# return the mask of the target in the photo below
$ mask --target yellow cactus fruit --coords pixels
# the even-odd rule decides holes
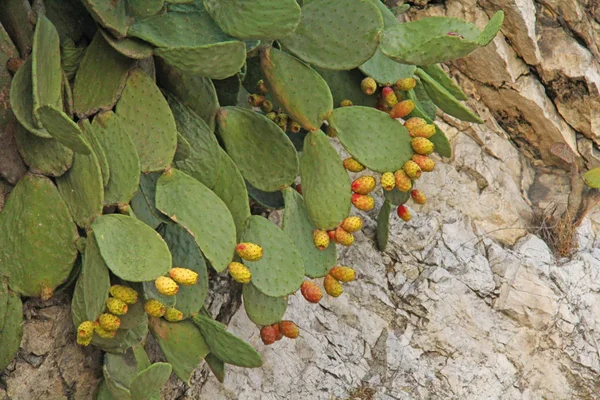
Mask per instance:
[[[411,145],[415,153],[423,155],[427,155],[431,154],[434,150],[434,145],[431,141],[426,138],[420,137],[416,137],[411,140]]]
[[[402,78],[404,79],[400,79],[395,83],[394,88],[398,90],[404,91],[408,91],[414,89],[416,86],[416,80],[413,78]]]
[[[109,297],[106,301],[106,306],[109,312],[113,314],[118,316],[126,314],[128,311],[128,305],[123,301],[113,297]]]
[[[162,317],[166,312],[166,307],[159,301],[155,299],[150,299],[145,302],[144,306],[145,312],[149,315],[153,317]]]
[[[420,126],[413,129],[409,131],[410,136],[417,138],[418,137],[427,139],[434,135],[436,133],[436,129],[434,124],[427,124]]]
[[[390,112],[390,116],[395,119],[398,118],[403,118],[410,114],[415,108],[415,103],[411,100],[404,100],[400,102],[393,106]]]
[[[344,107],[353,106],[353,104],[351,100],[345,99],[340,102],[340,107]]]
[[[196,284],[198,280],[198,273],[192,270],[186,268],[174,267],[169,272],[169,276],[177,283],[186,286],[188,286]]]
[[[409,176],[402,170],[397,170],[394,174],[396,185],[399,191],[404,192],[408,192],[412,187],[412,182]]]
[[[389,191],[393,190],[395,186],[395,178],[393,173],[391,172],[384,172],[381,177],[381,185],[384,190]]]
[[[95,327],[95,333],[100,337],[105,339],[109,339],[113,338],[116,334],[118,332],[114,331],[106,330],[99,325]]]
[[[375,205],[375,201],[374,198],[368,195],[363,195],[355,193],[353,195],[352,193],[351,201],[354,206],[358,209],[362,211],[369,211],[373,209]]]
[[[261,259],[263,255],[263,251],[262,247],[257,244],[251,243],[239,243],[236,247],[236,252],[238,256],[247,261],[257,261]]]
[[[343,290],[343,289],[339,281],[332,276],[332,275],[329,274],[325,277],[324,282],[324,286],[325,290],[330,296],[334,297],[338,297],[342,294]]]
[[[313,234],[313,240],[315,245],[319,250],[323,250],[327,248],[329,244],[330,241],[329,236],[325,230],[314,229]]]
[[[354,180],[351,185],[351,190],[355,193],[364,195],[368,194],[373,191],[376,185],[376,181],[374,177],[366,175],[368,176],[362,176]]]
[[[427,125],[427,121],[422,118],[418,117],[412,117],[407,120],[404,123],[405,128],[410,132],[422,126]]]
[[[175,281],[169,277],[162,276],[155,279],[155,286],[159,293],[168,296],[172,296],[178,293],[179,287]]]
[[[78,338],[91,338],[93,335],[95,326],[95,322],[93,321],[84,321],[78,326],[77,330],[77,334]]]
[[[82,337],[78,336],[76,340],[77,344],[80,346],[84,347],[88,346],[91,342],[93,337],[93,330],[91,335],[88,337]]]
[[[346,218],[342,221],[341,228],[350,233],[354,233],[362,229],[363,225],[363,221],[361,217],[355,216],[351,216]]]
[[[106,313],[104,313],[100,315],[98,320],[100,327],[108,331],[115,331],[119,329],[121,323],[120,319],[116,316],[112,314]]]
[[[419,166],[413,161],[412,160],[408,160],[403,166],[403,170],[410,179],[415,180],[419,178],[421,176],[422,172]]]
[[[183,318],[183,313],[180,311],[174,308],[167,308],[165,313],[164,316],[165,320],[169,321],[170,322],[177,322],[182,320]]]
[[[139,296],[137,292],[133,289],[129,287],[121,285],[112,285],[109,291],[110,295],[128,304],[133,304],[137,302]]]
[[[301,129],[301,125],[296,121],[290,119],[288,122],[288,124],[287,129],[294,134],[299,132]]]
[[[365,166],[353,158],[351,157],[350,157],[343,160],[343,164],[346,169],[351,172],[360,172],[364,170]]]
[[[394,107],[398,102],[397,96],[391,87],[386,86],[382,88],[382,92],[381,92],[383,100],[388,107]]]
[[[265,113],[268,113],[273,111],[273,105],[271,101],[265,99],[261,104],[260,106],[261,110]]]
[[[250,282],[252,277],[250,269],[243,264],[236,262],[231,262],[228,267],[229,273],[235,281],[241,283],[246,284]]]
[[[329,272],[329,274],[339,281],[345,283],[349,282],[354,281],[356,277],[356,273],[353,269],[346,266],[334,266]]]
[[[418,154],[414,154],[412,157],[412,161],[414,161],[420,167],[423,172],[432,172],[435,166],[435,163],[432,159],[427,156]]]
[[[365,77],[361,82],[361,89],[364,93],[368,95],[372,95],[376,92],[377,88],[378,87],[376,82],[373,78],[369,77]]]
[[[354,242],[354,237],[352,233],[345,231],[342,227],[337,227],[335,232],[336,242],[344,246],[351,246]]]

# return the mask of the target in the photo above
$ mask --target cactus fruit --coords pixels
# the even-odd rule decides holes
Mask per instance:
[[[345,107],[352,106],[353,104],[353,102],[351,100],[345,99],[340,102],[340,107]]]
[[[265,97],[263,95],[255,94],[250,94],[248,98],[248,103],[253,107],[260,107],[263,101],[265,101]]]
[[[409,131],[410,136],[414,137],[415,138],[423,138],[427,139],[434,135],[436,132],[436,128],[434,124],[423,124],[425,125],[418,126]]]
[[[177,267],[173,268],[169,271],[169,276],[177,283],[181,285],[188,286],[196,284],[198,280],[198,273],[186,268],[181,268]]]
[[[408,91],[414,89],[416,85],[416,80],[413,78],[402,78],[397,81],[394,86],[395,89],[403,91]]]
[[[326,133],[328,136],[333,138],[337,137],[337,133],[335,129],[331,126],[329,126],[331,125],[327,126]]]
[[[145,302],[144,307],[145,312],[150,316],[155,317],[162,317],[166,312],[166,307],[159,301],[155,299],[150,299]]]
[[[297,133],[300,132],[301,128],[301,126],[298,122],[293,120],[289,120],[288,123],[287,129],[291,132],[293,133]]]
[[[367,95],[373,95],[377,89],[377,84],[375,80],[374,79],[370,77],[365,77],[361,82],[361,90]]]
[[[313,240],[315,244],[315,245],[319,250],[323,250],[327,248],[329,244],[330,241],[329,236],[325,230],[314,229],[313,234]]]
[[[320,288],[316,284],[311,281],[305,280],[301,286],[301,292],[304,298],[309,302],[314,303],[318,303],[322,297],[322,293]]]
[[[116,316],[112,314],[106,313],[100,315],[98,320],[100,327],[108,331],[115,331],[119,329],[121,323],[120,319]]]
[[[117,332],[115,331],[106,330],[99,325],[95,327],[95,333],[100,337],[105,339],[109,339],[114,338]]]
[[[416,189],[411,191],[411,196],[414,202],[418,204],[425,204],[426,202],[426,197],[424,193],[421,191]]]
[[[409,176],[403,170],[399,170],[394,173],[396,187],[399,191],[404,192],[408,192],[412,187],[412,182]]]
[[[172,279],[164,276],[159,276],[155,281],[155,286],[159,293],[168,296],[172,296],[176,295],[179,290],[178,284]]]
[[[351,185],[351,190],[355,193],[365,195],[370,193],[374,189],[376,185],[376,179],[372,176],[361,176],[353,181]]]
[[[265,113],[268,113],[273,111],[273,106],[272,102],[268,100],[264,100],[260,105],[261,110]]]
[[[412,157],[412,161],[413,161],[420,167],[423,172],[432,172],[435,166],[435,162],[429,157],[424,155],[417,154],[414,154]]]
[[[343,290],[343,289],[339,281],[331,275],[329,274],[325,277],[324,282],[324,286],[325,290],[330,296],[334,297],[338,297],[342,294]]]
[[[400,218],[406,222],[410,221],[411,217],[410,211],[409,210],[405,205],[401,204],[402,205],[399,205],[397,209],[397,213]]]
[[[85,347],[89,345],[91,343],[93,336],[86,337],[82,337],[78,336],[76,340],[77,344],[80,346]],[[93,335],[93,330],[92,333]]]
[[[262,247],[256,244],[252,243],[239,243],[236,247],[236,252],[238,256],[247,261],[256,261],[260,260],[263,256],[263,251]]]
[[[345,231],[350,233],[354,233],[362,229],[363,225],[363,221],[361,217],[355,216],[351,216],[344,219],[344,220],[340,226]]]
[[[357,173],[363,171],[366,167],[353,158],[349,157],[351,158],[345,158],[343,162],[344,166],[348,171]]]
[[[336,243],[338,243],[344,246],[351,246],[354,242],[354,235],[351,233],[346,231],[341,227],[337,227],[335,233]]]
[[[407,120],[404,123],[405,128],[411,133],[414,130],[422,126],[427,125],[427,121],[425,119],[418,117],[412,117]]]
[[[276,330],[275,330],[273,326],[265,326],[261,328],[260,332],[260,336],[262,341],[265,345],[269,345],[274,343],[277,339],[278,334]]]
[[[367,195],[363,195],[355,193],[352,196],[351,201],[354,206],[358,209],[364,211],[369,211],[373,209],[375,204],[375,201],[373,197]]]
[[[110,295],[117,299],[121,300],[127,304],[135,304],[138,299],[138,293],[133,289],[129,287],[121,285],[114,285],[110,287]]]
[[[262,79],[258,81],[256,85],[256,89],[259,94],[265,95],[268,91],[265,83]]]
[[[390,117],[395,119],[398,118],[403,118],[410,114],[415,108],[415,103],[411,100],[404,100],[399,102],[393,106],[390,112]]]
[[[329,237],[331,242],[336,243],[337,243],[335,236],[335,230],[336,229],[327,231],[327,233]]]
[[[421,176],[422,172],[419,166],[415,161],[409,160],[403,165],[403,170],[410,179],[415,180],[419,178]]]
[[[356,277],[356,273],[353,269],[346,266],[334,266],[329,272],[329,274],[339,281],[345,283],[349,282],[354,281]]]
[[[84,321],[78,326],[77,330],[77,334],[78,338],[86,339],[92,337],[94,332],[95,325],[95,321]]]
[[[169,322],[177,322],[182,320],[183,318],[183,313],[179,310],[176,309],[172,307],[168,308],[167,308],[163,318]]]
[[[283,130],[285,131],[287,128],[288,123],[289,119],[288,115],[282,112],[279,112],[274,122]]]
[[[274,121],[275,121],[277,117],[277,113],[272,111],[267,113],[266,112],[266,116],[269,120]]]
[[[396,184],[394,174],[391,172],[384,172],[381,177],[381,185],[384,190],[389,191],[393,190]]]
[[[432,153],[434,150],[434,144],[429,140],[425,138],[421,137],[416,137],[412,139],[411,140],[411,145],[414,151],[418,154],[424,155],[428,155]]]
[[[237,262],[233,262],[229,264],[228,269],[229,273],[233,279],[237,282],[245,284],[250,283],[252,275],[250,269],[243,264]]]
[[[299,335],[300,332],[298,327],[294,322],[285,320],[287,321],[281,321],[279,324],[279,329],[282,334],[286,337],[292,339],[296,339]]]
[[[113,297],[109,297],[106,301],[106,306],[109,312],[113,314],[118,316],[126,314],[128,311],[128,305],[123,301]]]
[[[382,88],[382,93],[381,91],[382,98],[385,104],[389,107],[394,107],[397,103],[398,105],[398,99],[394,91],[391,87],[387,86]]]
[[[276,342],[277,341],[281,340],[284,336],[280,329],[279,325],[277,322],[276,324],[272,324],[271,326],[274,330],[276,335],[275,338]]]

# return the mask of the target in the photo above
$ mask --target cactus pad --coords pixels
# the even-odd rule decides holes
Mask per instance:
[[[382,206],[379,212],[377,219],[377,226],[376,237],[378,249],[381,251],[385,251],[388,242],[389,236],[389,219],[392,209],[392,205],[389,201],[385,201]]]
[[[99,24],[109,30],[115,37],[119,38],[123,37],[127,34],[128,24],[126,10],[126,0],[82,0],[82,2],[88,11]]]
[[[49,19],[42,15],[38,19],[34,36],[32,58],[32,78],[34,119],[37,115],[37,110],[42,106],[52,106],[57,107],[62,106],[61,86],[62,74],[60,52],[60,39],[55,27]],[[37,128],[41,127],[39,119]]]
[[[15,139],[20,154],[23,160],[29,167],[32,172],[56,177],[61,175],[69,169],[73,163],[73,151],[52,138],[42,138],[29,132],[22,125],[18,124],[15,130]]]
[[[100,28],[99,30],[107,43],[116,51],[129,58],[141,60],[153,56],[153,47],[149,44],[136,38],[130,38],[116,39],[108,32]]]
[[[284,109],[286,113],[303,127],[308,130],[318,129],[333,107],[333,101],[331,93],[324,79],[308,65],[294,57],[282,51],[272,48],[264,48],[261,53],[261,68],[267,79],[267,84],[277,103]]]
[[[585,183],[588,187],[596,189],[600,188],[600,167],[598,167],[590,170],[585,173],[584,172],[583,178]]]
[[[109,296],[110,282],[109,271],[101,255],[97,244],[93,234],[90,234],[87,239],[86,247],[82,265],[82,271],[79,279],[82,281],[83,290],[85,294],[84,300],[86,316],[87,320],[95,321],[104,310],[106,300]]]
[[[9,293],[7,284],[5,278],[0,278],[0,335],[4,325],[5,319],[7,312],[7,305],[9,297]]]
[[[161,171],[171,164],[176,149],[177,137],[177,129],[171,109],[153,80],[140,69],[135,69],[130,73],[125,87],[117,104],[116,113],[135,145],[140,161],[141,172]]]
[[[159,345],[168,362],[173,366],[173,371],[179,379],[189,384],[193,372],[197,367],[201,361],[209,352],[209,348],[200,332],[196,326],[192,321],[181,321],[177,323],[171,323],[159,318],[151,318],[149,326],[152,333]]]
[[[266,192],[253,187],[250,183],[246,182],[246,186],[249,196],[259,204],[264,207],[270,209],[283,209],[285,206],[282,195],[281,191],[271,192]]]
[[[327,230],[336,228],[349,214],[351,205],[351,199],[350,180],[341,160],[327,137],[322,131],[318,130],[307,135],[305,139],[301,163],[302,187],[305,202],[310,218],[317,228]]]
[[[264,256],[259,261],[244,261],[244,264],[252,271],[252,282],[254,286],[267,296],[278,297],[294,293],[302,284],[305,272],[302,257],[290,239],[273,223],[261,216],[251,216],[247,221],[241,238],[242,242],[256,243],[264,249]]]
[[[246,180],[259,189],[266,191],[275,191],[291,184],[297,176],[298,170],[298,157],[294,147],[290,140],[273,121],[258,113],[237,107],[224,107],[217,113],[217,120],[221,137],[225,145],[227,152],[233,160]]]
[[[57,189],[48,178],[27,173],[14,188],[0,216],[0,273],[8,277],[10,289],[24,296],[49,298],[55,288],[66,280],[75,261],[77,254],[75,243],[78,237],[77,231],[68,210]]]
[[[460,101],[464,101],[468,99],[468,96],[464,93],[460,87],[456,85],[452,79],[447,75],[439,64],[433,64],[428,66],[421,66],[420,68],[424,71],[439,84],[443,87],[453,96]]]
[[[138,374],[132,382],[130,390],[132,399],[141,400],[150,400],[160,395],[160,390],[171,374],[172,368],[171,364],[159,362],[152,365]]]
[[[368,96],[360,89],[360,83],[364,76],[357,70],[344,71],[330,70],[318,68],[314,68],[326,82],[332,94],[334,107],[339,107],[342,100],[350,100],[355,105],[359,105],[371,107],[375,107],[377,98],[374,96]]]
[[[128,11],[136,17],[140,17],[142,18],[152,16],[162,11],[164,4],[164,0],[127,0]]]
[[[287,308],[288,302],[287,296],[285,297],[274,297],[266,296],[251,283],[243,285],[243,302],[246,313],[252,322],[258,325],[269,325],[277,323],[281,320]]]
[[[210,352],[225,363],[250,368],[254,368],[262,366],[263,362],[261,357],[252,346],[228,332],[225,329],[221,324],[203,315],[194,316],[194,323],[196,324],[210,349]]]
[[[306,276],[313,278],[317,278],[324,277],[335,264],[337,257],[336,247],[333,243],[323,250],[319,250],[315,245],[313,239],[313,232],[316,228],[310,219],[303,197],[297,191],[287,187],[284,191],[285,207],[283,222],[283,230],[292,241],[302,256],[304,263]]]
[[[170,222],[170,219],[165,216],[156,208],[155,203],[156,184],[159,177],[160,177],[160,173],[150,173],[140,175],[140,184],[138,190],[132,200],[130,205],[133,207],[137,217],[154,229],[164,222]]]
[[[428,139],[434,144],[434,151],[441,156],[446,157],[452,157],[452,149],[448,140],[446,136],[442,130],[435,124],[436,133]],[[407,98],[411,100],[415,103],[415,108],[408,117],[419,117],[425,119],[429,123],[433,123],[433,119],[431,119],[427,112],[420,102],[416,95],[414,90],[409,90],[411,91],[406,92]]]
[[[387,201],[393,205],[398,205],[406,203],[409,200],[410,196],[410,192],[403,192],[399,190],[396,188],[392,189],[394,190],[388,191],[384,191],[384,196]]]
[[[282,45],[296,56],[309,63],[323,68],[345,70],[356,68],[372,57],[376,50],[378,45],[377,37],[383,29],[383,19],[377,7],[369,0],[315,0],[303,5],[300,23],[294,32],[281,39]]]
[[[180,171],[174,169],[160,176],[157,184],[156,193],[156,207],[185,228],[194,238],[200,248],[215,270],[219,272],[223,271],[231,261],[236,243],[236,231],[232,216],[224,202],[213,192],[201,183]]]
[[[209,368],[218,381],[222,383],[224,382],[225,374],[225,363],[210,352],[205,358],[205,361],[209,367]]]
[[[7,367],[19,349],[23,333],[23,328],[22,324],[23,320],[23,311],[21,299],[16,294],[9,292],[2,327],[0,331],[0,371]]]
[[[91,226],[96,238],[101,255],[109,269],[116,275],[122,279],[133,282],[149,281],[167,273],[171,267],[171,257],[168,247],[159,234],[137,219],[123,215],[115,214],[108,214],[96,218]]]
[[[87,155],[91,154],[92,150],[90,146],[87,142],[77,124],[70,119],[71,118],[54,106],[47,105],[40,107],[37,111],[38,117],[43,126],[51,136],[64,145],[70,148],[75,152]]]
[[[96,156],[98,163],[100,167],[102,176],[103,184],[106,188],[110,178],[110,169],[107,158],[105,152],[96,135],[89,120],[88,119],[78,120],[78,124],[82,132],[84,137],[87,141]]]

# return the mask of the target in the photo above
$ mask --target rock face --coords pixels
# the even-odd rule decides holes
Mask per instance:
[[[228,368],[225,384],[219,384],[203,366],[196,371],[189,387],[172,379],[163,392],[164,399],[359,399],[595,399],[600,391],[600,211],[590,211],[577,229],[574,240],[577,246],[571,258],[558,258],[544,241],[535,212],[540,209],[563,211],[575,201],[568,165],[552,151],[558,143],[568,150],[580,170],[599,165],[600,123],[600,5],[593,1],[557,0],[451,0],[428,5],[420,0],[409,18],[431,15],[456,16],[482,26],[498,8],[506,11],[506,23],[493,44],[449,65],[449,70],[471,98],[469,104],[487,121],[482,125],[469,125],[442,115],[440,125],[452,140],[454,158],[438,162],[434,172],[423,175],[417,186],[429,196],[427,206],[412,206],[413,219],[407,224],[392,216],[390,242],[385,252],[378,252],[375,243],[376,212],[362,213],[366,226],[353,247],[341,249],[341,263],[354,267],[359,274],[359,281],[346,285],[344,294],[337,299],[326,298],[319,305],[309,304],[299,296],[292,296],[285,318],[293,320],[301,327],[301,338],[263,347],[257,329],[239,308],[239,298],[225,282],[216,282],[220,289],[208,309],[229,323],[229,329],[258,348],[266,363],[261,369]],[[99,353],[75,347],[66,296],[48,304],[26,303],[25,337],[18,357],[0,377],[0,399],[88,399],[101,374]],[[147,348],[152,355],[156,345],[149,339]],[[379,192],[377,210],[382,202]]]

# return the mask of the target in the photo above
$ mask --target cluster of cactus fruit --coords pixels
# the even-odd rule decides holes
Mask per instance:
[[[337,245],[350,246],[363,226],[363,218],[350,214],[352,204],[362,212],[374,209],[377,178],[365,174],[351,181],[348,172],[377,171],[385,198],[378,217],[377,240],[381,250],[386,247],[391,207],[398,206],[398,216],[408,222],[407,199],[423,205],[426,196],[414,188],[414,182],[436,165],[429,155],[452,156],[447,138],[434,122],[438,110],[467,121],[482,122],[463,102],[467,98],[438,64],[465,55],[492,41],[503,21],[502,11],[494,15],[483,32],[469,22],[437,16],[403,24],[380,0],[255,0],[249,8],[247,0],[46,0],[33,2],[10,0],[0,8],[0,117],[0,143],[13,158],[13,163],[0,163],[0,315],[0,370],[6,367],[17,352],[22,335],[22,297],[50,298],[58,290],[72,291],[72,313],[77,342],[82,346],[94,345],[104,351],[103,379],[96,392],[97,399],[154,399],[172,372],[186,383],[203,359],[217,378],[223,382],[226,364],[252,368],[262,366],[262,357],[252,346],[227,331],[204,307],[211,276],[225,272],[242,285],[243,305],[265,344],[301,335],[296,323],[283,319],[290,295],[299,293],[310,303],[320,302],[324,291],[333,298],[342,295],[342,285],[356,279],[355,269],[337,264]],[[150,331],[168,362],[151,363],[142,346]],[[251,215],[251,205],[284,210],[282,228],[260,215]],[[339,142],[352,157],[342,160],[332,142]]]

